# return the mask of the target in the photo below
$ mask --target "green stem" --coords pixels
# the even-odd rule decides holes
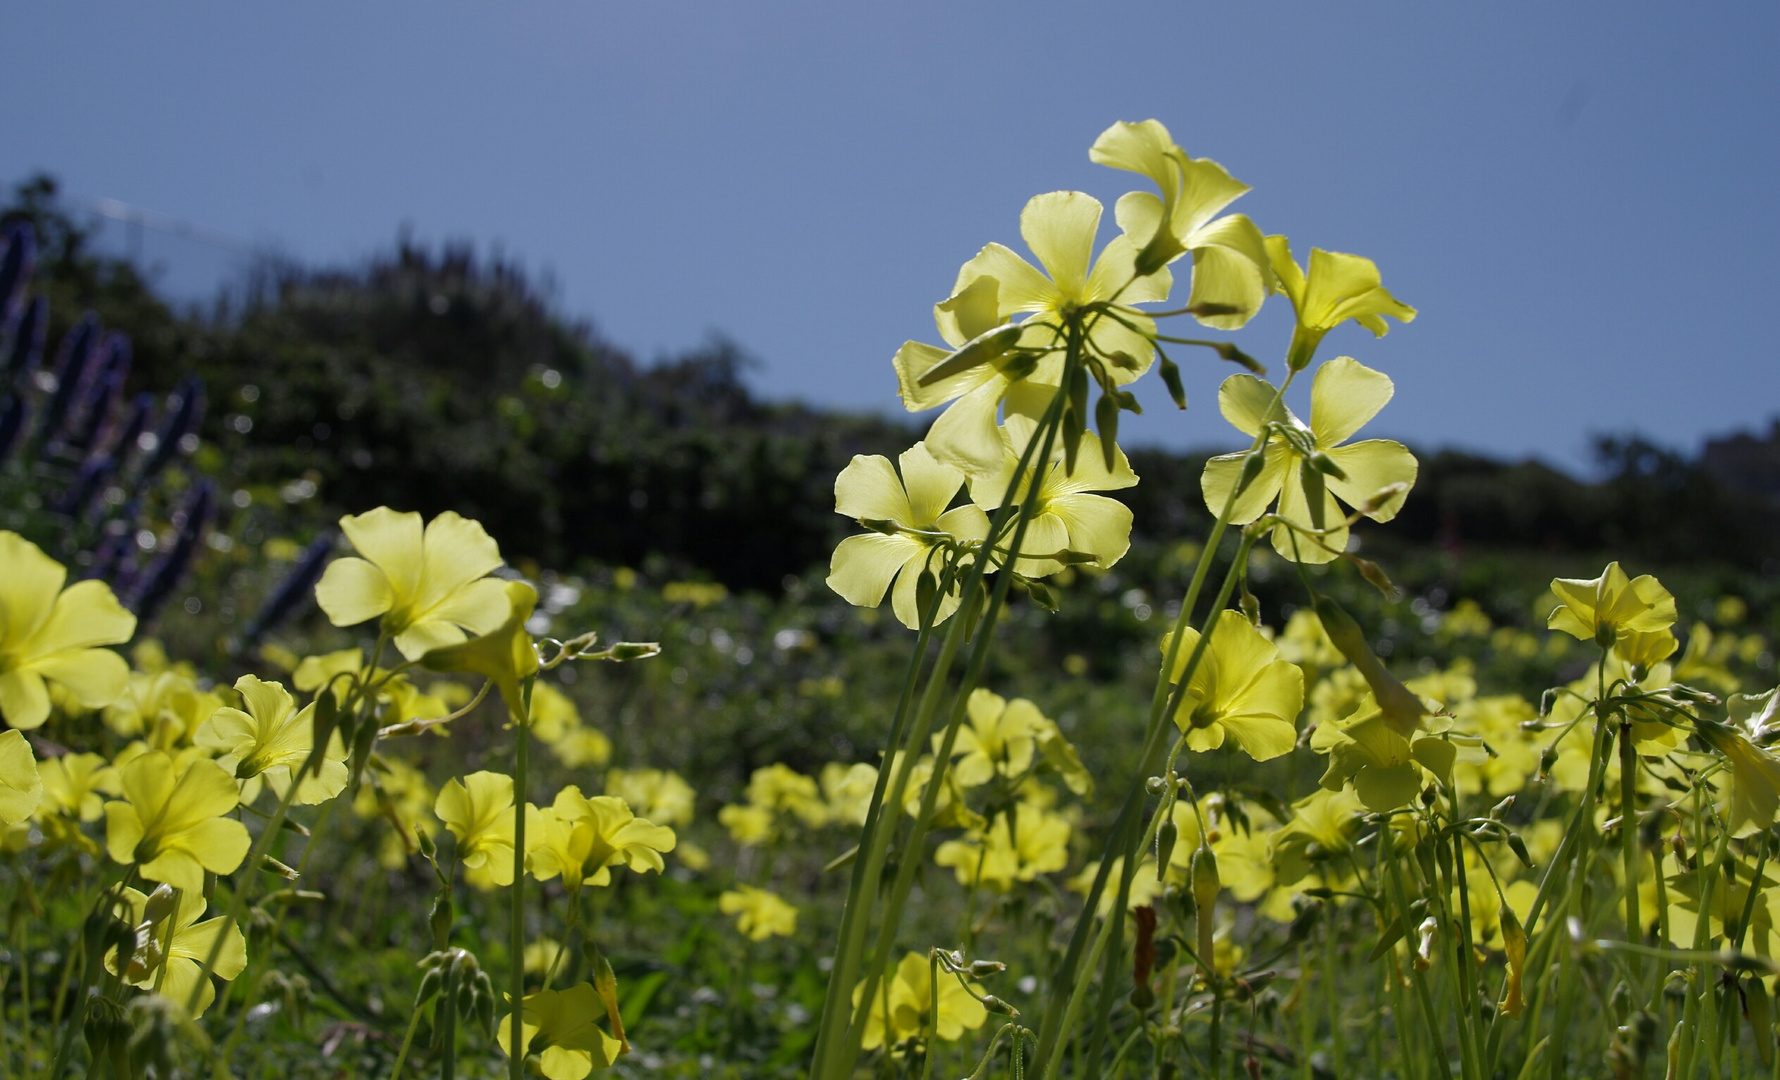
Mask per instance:
[[[981,556],[972,563],[960,590],[964,598],[963,610],[957,611],[930,672],[915,725],[899,764],[896,759],[910,711],[926,645],[943,593],[936,595],[931,609],[922,613],[922,627],[908,669],[856,857],[812,1063],[811,1077],[840,1077],[849,1074],[863,1031],[863,1022],[855,1014],[849,996],[858,976],[872,910],[877,900],[883,865],[901,814],[907,782],[931,724],[935,687],[944,684],[972,618],[990,560]],[[993,521],[989,539],[991,543],[1017,511],[1019,485],[1032,461],[1038,440],[1026,445]],[[1054,430],[1065,397],[1060,392],[1053,400],[1040,426]],[[986,635],[993,630],[994,613],[989,613],[980,631]],[[895,762],[894,779],[885,790]],[[850,1062],[842,1070],[841,1059]]]
[[[1212,626],[1234,587],[1236,573],[1247,551],[1241,547],[1208,623],[1177,684],[1172,675],[1184,635],[1197,604],[1242,489],[1233,486],[1208,535],[1182,603],[1154,687],[1144,746],[1136,778],[1117,817],[1102,857],[1100,868],[1085,900],[1064,959],[1050,983],[1050,994],[1036,1039],[1035,1062],[1040,1080],[1051,1080],[1060,1061],[1064,1020],[1075,1012],[1062,995],[1075,1000],[1080,992],[1075,979],[1114,857],[1130,849],[1130,832],[1143,803],[1143,780],[1149,773],[1165,722],[1179,705],[1180,692],[1191,680],[1210,637]],[[1297,372],[1288,372],[1269,406],[1268,415],[1277,409]],[[1263,452],[1268,438],[1265,427],[1254,439],[1244,459]]]
[[[1450,1080],[1450,1064],[1425,974],[1411,961],[1410,974],[1424,1022],[1430,1038],[1430,1056],[1434,1059],[1441,1077]],[[1391,826],[1387,822],[1378,841],[1384,845],[1388,881],[1406,934],[1414,933],[1409,923],[1412,917],[1394,843]]]
[[[1013,578],[1012,572],[999,575],[979,625],[966,670],[953,697],[953,703],[917,813],[902,848],[902,857],[886,903],[877,943],[865,972],[866,991],[861,1000],[867,999],[885,972],[905,903],[921,864],[923,845],[952,756],[957,734],[965,716],[968,697],[979,681],[992,645],[994,629]],[[1053,401],[1039,432],[1043,445],[1034,461],[1034,475],[1014,521],[1009,551],[1019,553],[1035,508],[1045,471],[1049,469],[1064,396],[1060,393]],[[905,764],[910,764],[917,748],[925,739],[944,689],[944,672],[936,670],[928,682]],[[868,1011],[859,1010],[837,1055],[842,1066],[831,1076],[850,1076],[862,1039]],[[1079,356],[1079,329],[1072,339],[1072,358]],[[948,636],[948,645],[961,634],[957,625]],[[1065,387],[1073,365],[1065,364]],[[982,559],[974,569],[980,570],[988,560]]]
[[[524,680],[522,697],[526,716],[513,718],[516,735],[514,789],[514,849],[510,906],[509,962],[510,977],[509,1080],[525,1080],[525,1044],[522,1025],[524,990],[524,899],[526,803],[528,776],[529,715],[535,675]],[[447,1000],[443,1007],[451,1012],[452,1004]]]
[[[1631,943],[1644,942],[1638,883],[1638,869],[1641,863],[1639,830],[1636,809],[1636,781],[1637,759],[1630,723],[1622,722],[1618,729],[1621,799],[1620,827],[1622,864],[1624,873],[1625,921],[1626,940]],[[1636,985],[1642,981],[1642,961],[1633,953],[1629,959],[1631,984]]]

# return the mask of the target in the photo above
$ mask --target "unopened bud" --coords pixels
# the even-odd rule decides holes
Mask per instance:
[[[1003,962],[988,960],[979,960],[971,963],[968,969],[969,975],[974,978],[981,978],[1005,972],[1007,966]]]
[[[1185,410],[1188,405],[1187,398],[1178,365],[1164,355],[1159,360],[1159,371],[1172,400],[1180,410]]]
[[[1014,1006],[994,995],[987,995],[981,999],[981,1003],[988,1011],[1005,1015],[1011,1018],[1016,1018],[1021,1014]]]
[[[1173,851],[1178,840],[1178,826],[1171,816],[1163,821],[1158,829],[1156,843],[1157,881],[1163,880],[1171,861]]]
[[[177,909],[177,891],[170,885],[163,883],[156,887],[147,899],[144,908],[144,919],[150,923],[161,923],[174,915]]]
[[[1194,854],[1191,866],[1192,884],[1194,900],[1201,919],[1205,919],[1213,909],[1221,886],[1215,854],[1209,847],[1201,846]]]

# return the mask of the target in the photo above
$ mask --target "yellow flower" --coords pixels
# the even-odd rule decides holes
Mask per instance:
[[[131,672],[124,692],[104,710],[103,719],[109,729],[124,737],[145,736],[153,748],[169,751],[189,743],[202,723],[224,703],[218,695],[199,688],[195,673],[188,665],[181,664]]]
[[[605,1006],[592,984],[582,983],[562,991],[544,990],[524,996],[521,1008],[521,1030],[525,1056],[538,1055],[540,1069],[547,1080],[581,1080],[594,1071],[608,1068],[622,1052],[623,1043],[597,1027],[596,1020],[605,1013]],[[503,1051],[511,1055],[511,1014],[502,1018],[497,1026],[497,1039]]]
[[[1107,468],[1098,435],[1084,432],[1073,473],[1066,470],[1065,451],[1059,442],[1042,474],[1033,511],[1014,570],[1027,577],[1042,577],[1062,571],[1066,563],[1050,557],[1068,550],[1093,557],[1085,565],[1104,570],[1118,562],[1128,550],[1133,513],[1120,501],[1090,492],[1130,488],[1139,482],[1122,449],[1115,446],[1112,468]],[[1010,416],[1001,431],[1003,457],[997,469],[970,477],[972,500],[986,511],[1000,507],[1027,444],[1036,434],[1036,423],[1026,416]],[[1012,497],[1017,505],[1024,501],[1032,483],[1029,471]]]
[[[45,795],[45,787],[40,776],[40,770],[28,742],[19,730],[0,731],[0,825],[12,825],[27,820],[37,809]]]
[[[1702,740],[1727,760],[1731,770],[1730,827],[1734,837],[1748,836],[1773,824],[1780,809],[1780,756],[1756,746],[1733,729],[1701,718],[1694,725]]]
[[[1645,633],[1666,630],[1674,623],[1677,614],[1674,597],[1651,574],[1629,579],[1617,562],[1609,563],[1597,579],[1554,579],[1550,588],[1561,602],[1548,617],[1548,627],[1585,641],[1593,641],[1605,647],[1613,646],[1621,632]]]
[[[1417,731],[1413,740],[1396,731],[1369,696],[1355,714],[1340,724],[1320,725],[1312,735],[1311,749],[1329,755],[1330,762],[1319,783],[1327,791],[1341,791],[1347,782],[1367,808],[1381,812],[1393,810],[1411,801],[1423,790],[1426,775],[1448,783],[1459,752],[1458,742]],[[1467,760],[1476,761],[1482,754],[1467,749]]]
[[[524,627],[538,601],[535,589],[524,581],[494,582],[503,589],[505,619],[495,628],[476,638],[433,649],[421,659],[429,670],[478,674],[489,679],[498,690],[513,719],[524,720],[528,714],[521,683],[534,675],[540,669],[535,647]]]
[[[235,978],[247,967],[246,941],[240,929],[223,917],[198,922],[208,906],[202,891],[180,891],[173,916],[170,952],[166,916],[152,920],[148,915],[149,897],[134,888],[125,888],[122,896],[129,909],[129,920],[135,928],[134,949],[120,972],[117,951],[106,951],[106,967],[132,985],[146,989],[158,988],[164,997],[183,1006],[197,989],[195,1016],[202,1016],[215,999],[215,991],[208,976],[199,981],[203,963],[209,960],[219,934],[228,930],[211,972],[227,981]],[[164,903],[155,905],[163,912],[168,905]]]
[[[243,675],[234,683],[248,711],[222,707],[198,729],[196,745],[220,752],[218,763],[243,781],[263,775],[280,799],[284,797],[294,775],[308,761],[313,748],[314,704],[298,709],[292,696],[280,683],[263,681],[252,675]],[[312,806],[329,800],[343,791],[350,776],[345,762],[347,751],[337,730],[331,734],[318,774],[306,776],[299,784],[292,802]]]
[[[424,828],[430,836],[434,831],[431,810],[437,796],[421,772],[401,759],[375,753],[365,774],[367,782],[360,785],[353,802],[354,812],[362,818],[384,818],[391,827],[382,833],[378,850],[378,862],[387,869],[401,869],[418,849],[415,837],[415,827]]]
[[[622,799],[612,796],[585,797],[575,785],[561,789],[549,810],[527,805],[527,870],[540,881],[562,876],[565,887],[576,891],[584,882],[599,886],[611,884],[610,867],[622,865],[639,872],[664,870],[663,853],[673,850],[676,840],[673,830],[636,817]]]
[[[207,759],[193,758],[182,765],[165,752],[152,751],[134,758],[120,768],[123,800],[106,803],[107,845],[111,859],[122,864],[140,864],[140,875],[196,895],[202,888],[205,870],[219,875],[231,873],[241,864],[251,846],[248,831],[240,822],[224,816],[236,808],[240,800],[236,781],[222,767]]]
[[[924,570],[930,570],[937,581],[943,567],[942,540],[979,541],[987,536],[989,521],[981,509],[970,505],[947,509],[964,483],[963,472],[935,460],[926,443],[918,443],[899,456],[900,475],[882,455],[857,455],[835,480],[836,512],[856,520],[893,523],[896,532],[875,532],[844,538],[834,551],[827,585],[850,603],[864,607],[877,607],[894,582],[891,605],[898,619],[911,629],[919,626],[917,583]],[[956,610],[960,599],[956,585],[942,597],[934,621],[936,625]]]
[[[531,731],[545,744],[556,758],[571,769],[605,765],[610,759],[613,745],[602,731],[584,726],[577,708],[571,699],[553,686],[541,680],[533,684],[531,708]]]
[[[391,674],[383,668],[366,669],[364,654],[360,649],[349,649],[321,655],[305,657],[297,664],[291,676],[293,685],[297,690],[313,694],[328,686],[339,704],[344,705],[351,683],[340,675],[355,675],[364,680],[379,683],[377,702],[382,725],[388,726],[415,720],[442,717],[451,712],[451,706],[436,693],[423,693],[403,674]],[[459,684],[444,684],[456,689]]]
[[[1364,806],[1353,792],[1344,788],[1336,791],[1320,790],[1292,804],[1293,818],[1272,833],[1270,861],[1278,883],[1283,886],[1290,886],[1308,877],[1319,864],[1338,857],[1349,848],[1359,828]]]
[[[136,617],[123,609],[107,585],[97,580],[80,581],[64,590],[66,569],[16,533],[0,530],[0,716],[14,729],[31,729],[41,726],[51,712],[46,679],[57,683],[85,708],[100,708],[112,703],[126,689],[130,668],[121,656],[100,646],[125,642],[135,633]]]
[[[1154,856],[1146,856],[1140,863],[1128,889],[1128,909],[1150,906],[1164,891],[1164,884],[1158,879]],[[1124,856],[1116,856],[1113,861],[1108,880],[1098,901],[1097,914],[1103,918],[1111,914],[1116,899],[1124,861]],[[1085,865],[1079,873],[1068,880],[1066,886],[1069,890],[1087,896],[1102,864],[1097,860]]]
[[[844,826],[856,828],[863,825],[868,814],[878,777],[878,769],[867,763],[856,763],[849,766],[838,762],[829,762],[824,765],[820,775],[820,783],[827,805],[830,820]]]
[[[512,777],[488,771],[479,771],[459,780],[451,779],[440,789],[433,811],[457,839],[458,861],[467,869],[484,872],[495,885],[512,885],[515,820]]]
[[[104,815],[102,795],[117,795],[119,775],[99,754],[73,753],[43,761],[38,767],[43,783],[44,809],[83,822],[96,821]],[[8,738],[0,733],[0,743]],[[4,811],[0,811],[0,820],[4,820]]]
[[[798,910],[770,891],[739,883],[735,889],[723,892],[719,898],[719,909],[724,914],[737,916],[737,929],[752,941],[761,941],[773,936],[791,936],[795,933]]]
[[[1012,811],[1000,812],[986,828],[971,831],[963,838],[942,843],[934,854],[935,865],[952,867],[960,885],[981,884],[1005,893],[1011,891],[1017,882],[1030,882],[1042,875],[1063,869],[1068,860],[1068,846],[1072,828],[1066,818],[1028,803],[1016,805]]]
[[[623,770],[614,768],[606,776],[606,793],[621,798],[639,816],[664,826],[687,826],[693,822],[695,793],[692,787],[675,772],[656,769]]]
[[[981,785],[998,775],[1008,779],[1020,778],[1031,767],[1039,735],[1046,730],[1047,721],[1035,704],[1025,699],[1007,700],[984,688],[976,688],[967,701],[968,724],[960,727],[954,745],[955,760],[952,770],[959,784],[970,787]]]
[[[816,779],[794,771],[780,762],[754,770],[745,793],[750,804],[779,813],[793,813],[808,827],[819,827],[827,822],[827,808],[820,795]]]
[[[447,510],[423,529],[421,516],[380,507],[365,514],[344,516],[339,525],[362,558],[344,557],[331,562],[316,588],[317,601],[335,626],[353,626],[381,616],[381,629],[390,634],[402,656],[414,661],[431,650],[495,630],[508,618],[508,608],[502,582],[485,576],[502,564],[498,546],[478,524]]]
[[[1295,720],[1303,705],[1303,674],[1298,667],[1280,658],[1278,649],[1238,612],[1226,611],[1217,621],[1209,644],[1190,680],[1174,720],[1193,751],[1219,748],[1227,736],[1257,762],[1289,753],[1297,738]],[[1176,656],[1172,678],[1177,682],[1201,636],[1190,627],[1185,629]],[[1166,656],[1171,634],[1161,644]]]
[[[1089,152],[1092,162],[1144,175],[1157,184],[1162,197],[1139,192],[1122,197],[1118,210],[1119,223],[1140,247],[1134,267],[1139,275],[1165,265],[1190,251],[1193,256],[1193,283],[1187,306],[1218,310],[1195,316],[1206,325],[1227,329],[1240,328],[1256,313],[1276,283],[1262,233],[1245,215],[1213,216],[1250,188],[1231,177],[1216,161],[1189,158],[1159,121],[1151,119],[1140,123],[1118,122],[1101,134]]]
[[[1288,356],[1288,365],[1295,371],[1308,366],[1324,334],[1349,318],[1382,338],[1388,331],[1387,315],[1406,323],[1414,320],[1417,310],[1398,301],[1382,287],[1379,272],[1371,259],[1312,248],[1308,276],[1294,260],[1285,236],[1267,236],[1266,247],[1281,288],[1292,302],[1297,321]]]
[[[733,841],[742,846],[758,846],[771,841],[775,835],[773,813],[766,808],[748,804],[731,804],[719,808],[718,820],[729,832]]]
[[[961,366],[956,361],[960,354],[909,341],[894,357],[905,407],[914,412],[954,402],[929,431],[928,444],[935,458],[971,474],[997,469],[1002,453],[994,427],[1004,398],[1024,379],[1040,386],[1034,397],[1048,401],[1064,375],[1060,328],[1065,315],[1089,304],[1114,301],[1129,304],[1166,300],[1173,281],[1165,267],[1139,278],[1135,271],[1136,248],[1129,233],[1143,224],[1126,216],[1138,205],[1123,199],[1116,210],[1128,232],[1110,241],[1090,266],[1103,205],[1083,192],[1060,191],[1034,196],[1021,213],[1021,234],[1045,270],[1040,271],[1004,245],[990,243],[960,269],[951,298],[935,307],[935,316],[943,337],[956,349],[1006,323],[1016,314],[1033,312],[1016,337],[1020,350],[1053,350],[1039,355],[1003,349],[987,362]],[[1121,386],[1141,376],[1153,361],[1155,327],[1149,316],[1123,314],[1124,324],[1106,316],[1095,319],[1089,329],[1087,347],[1100,359],[1110,381]]]
[[[1220,411],[1242,433],[1255,437],[1269,421],[1286,423],[1294,433],[1291,439],[1276,435],[1267,442],[1260,473],[1235,501],[1231,522],[1245,525],[1261,517],[1278,495],[1278,514],[1302,527],[1328,529],[1321,545],[1281,524],[1272,531],[1273,546],[1283,556],[1310,564],[1331,562],[1347,545],[1348,528],[1337,498],[1379,523],[1395,518],[1418,474],[1418,462],[1403,444],[1388,440],[1345,442],[1389,402],[1395,391],[1390,378],[1346,356],[1321,365],[1312,384],[1310,424],[1306,425],[1282,405],[1269,414],[1277,390],[1254,375],[1238,374],[1226,379],[1219,393]],[[1241,479],[1245,451],[1211,458],[1202,476],[1202,493],[1212,514],[1220,513]],[[1306,473],[1322,494],[1314,505],[1306,487]]]
[[[987,1009],[951,974],[941,969],[937,986],[938,1016],[933,1010],[936,986],[928,957],[910,951],[879,987],[869,1012],[862,1047],[867,1050],[909,1039],[937,1034],[941,1040],[955,1041],[967,1030],[979,1029],[987,1019]],[[864,989],[863,982],[854,989],[853,1002],[857,1008]],[[984,991],[972,984],[979,995]]]

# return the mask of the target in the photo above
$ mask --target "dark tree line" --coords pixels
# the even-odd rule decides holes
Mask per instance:
[[[564,568],[584,559],[639,565],[653,557],[741,588],[770,587],[822,560],[845,526],[832,512],[832,479],[854,453],[896,453],[919,433],[908,421],[761,400],[746,384],[744,354],[723,340],[665,364],[643,365],[554,308],[547,292],[518,266],[457,245],[433,251],[406,241],[359,266],[320,269],[264,260],[247,283],[206,311],[176,311],[160,300],[132,265],[93,253],[87,228],[57,206],[53,181],[41,177],[19,187],[3,218],[30,220],[39,238],[38,287],[51,299],[53,341],[88,309],[135,344],[130,389],[165,389],[195,375],[210,389],[202,435],[221,450],[224,485],[313,483],[317,522],[382,503],[430,514],[451,508],[484,521],[510,555]],[[1397,522],[1382,528],[1404,543],[1604,551],[1655,561],[1706,559],[1771,572],[1780,558],[1777,503],[1729,472],[1636,439],[1609,438],[1598,443],[1608,480],[1589,484],[1535,462],[1515,463],[1446,451],[1424,454],[1418,490]],[[1128,493],[1141,533],[1172,537],[1206,523],[1197,480],[1204,456],[1140,449],[1131,454],[1144,483]]]

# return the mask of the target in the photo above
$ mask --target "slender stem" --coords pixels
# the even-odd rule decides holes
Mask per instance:
[[[906,787],[920,747],[925,743],[942,688],[970,625],[990,560],[981,556],[972,563],[963,581],[964,608],[956,614],[929,674],[927,686],[900,762],[895,756],[911,704],[925,645],[941,596],[935,598],[933,610],[923,613],[923,626],[907,676],[864,830],[843,914],[842,930],[830,979],[811,1072],[812,1078],[848,1076],[863,1036],[864,1014],[855,1014],[848,996],[859,972],[871,910],[878,896],[880,875],[901,814]],[[989,539],[991,543],[1019,513],[1018,491],[1039,444],[1036,438],[1025,447],[992,522]],[[1046,457],[1037,467],[1048,465],[1049,442],[1061,412],[1064,396],[1061,391],[1054,397],[1040,425],[1046,436]],[[993,605],[978,630],[985,638],[992,633],[1000,606]],[[886,799],[885,782],[895,762],[895,774]],[[1033,482],[1028,495],[1035,497],[1040,484]],[[935,773],[929,785],[939,784],[943,774]],[[1005,585],[998,583],[998,595],[1005,596]],[[868,988],[860,1000],[872,999]]]
[[[510,1080],[525,1080],[525,1046],[522,1023],[524,993],[524,900],[526,803],[528,776],[529,717],[535,676],[524,680],[522,697],[526,716],[512,718],[516,735],[514,790],[514,849],[510,906],[509,960],[511,995],[509,1073]],[[442,1007],[451,1008],[449,1001]]]
[[[1436,1063],[1440,1076],[1450,1080],[1450,1064],[1425,974],[1412,962],[1410,966],[1410,976],[1430,1039],[1430,1055]],[[1388,882],[1406,932],[1410,932],[1409,922],[1411,914],[1390,826],[1387,822],[1378,841],[1384,846]]]
[[[993,631],[1013,578],[1011,572],[999,575],[978,629],[964,676],[954,694],[952,707],[918,810],[902,848],[903,855],[885,905],[885,913],[874,952],[865,975],[868,998],[876,980],[883,976],[905,903],[921,863],[922,845],[929,830],[970,694],[979,681],[992,644]],[[1039,433],[1043,444],[1033,464],[1034,474],[1014,523],[1010,551],[1019,552],[1036,505],[1044,475],[1050,467],[1064,397],[1061,391],[1052,403]],[[911,744],[924,739],[944,688],[944,673],[936,670],[929,680]],[[833,1075],[850,1075],[862,1039],[866,1016],[862,1009],[849,1027],[847,1042],[839,1050],[844,1068]],[[1080,336],[1078,330],[1071,340],[1071,359],[1079,356]],[[1065,363],[1065,386],[1072,365]]]
[[[1636,782],[1637,758],[1630,722],[1622,722],[1618,728],[1621,798],[1620,826],[1622,863],[1624,872],[1625,934],[1627,942],[1640,943],[1644,940],[1638,883],[1638,871],[1641,864],[1639,831],[1636,807]],[[1633,953],[1629,958],[1630,980],[1634,986],[1642,981],[1642,961]]]

